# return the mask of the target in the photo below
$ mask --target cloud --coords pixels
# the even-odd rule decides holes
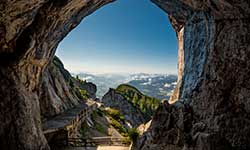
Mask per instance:
[[[171,84],[166,83],[165,85],[164,83],[164,87],[168,88],[171,87]]]

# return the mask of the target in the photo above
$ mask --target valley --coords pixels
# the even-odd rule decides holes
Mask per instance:
[[[151,0],[147,1],[141,0],[0,0],[0,144],[1,150],[60,150],[64,148],[99,148],[113,149],[115,144],[119,149],[130,146],[131,150],[250,150],[250,144],[250,33],[250,0]],[[131,72],[127,75],[107,77],[81,73],[72,75],[67,69],[78,71],[117,72]],[[56,55],[59,50],[67,63],[71,67],[65,67],[63,63]],[[177,76],[164,74],[168,72],[178,72]],[[61,46],[63,40],[67,40],[65,45]],[[148,72],[149,74],[139,73]]]
[[[96,84],[97,88],[97,92],[96,94],[98,98],[102,98],[103,95],[107,92],[108,92],[109,88],[115,88],[119,86],[121,84],[128,84],[135,87],[145,94],[159,99],[169,99],[177,83],[177,75],[167,74],[149,74],[145,73],[131,74],[101,74],[81,73],[73,73],[71,74],[75,77],[77,76],[82,80]]]
[[[115,146],[119,145],[128,147],[145,129],[141,130],[141,126],[145,124],[151,120],[155,112],[162,100],[144,94],[136,88],[128,84],[120,84],[115,89],[111,88],[100,98],[95,95],[98,90],[98,86],[91,82],[81,79],[80,75],[72,76],[64,67],[61,61],[58,57],[54,57],[53,62],[49,69],[49,76],[53,76],[55,78],[48,78],[52,81],[47,86],[51,85],[57,87],[53,97],[47,96],[47,100],[51,99],[54,103],[50,103],[47,106],[51,107],[51,113],[49,113],[49,109],[45,109],[46,111],[43,116],[43,131],[51,148],[56,149],[62,148],[63,145],[69,148],[91,146],[111,145]],[[54,97],[59,97],[58,104],[53,106],[56,102]],[[59,89],[63,90],[67,89],[68,93],[60,92]],[[134,80],[139,77],[138,76],[133,76]],[[56,110],[61,111],[55,115]]]

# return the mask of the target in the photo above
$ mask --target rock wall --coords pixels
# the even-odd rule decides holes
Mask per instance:
[[[205,1],[191,0],[151,0],[169,14],[170,19],[177,33],[179,41],[179,52],[183,50],[184,55],[179,55],[179,66],[179,82],[177,87],[171,100],[172,105],[163,106],[157,112],[152,121],[150,129],[138,140],[134,147],[141,150],[152,149],[160,149],[164,150],[171,149],[189,149],[206,150],[237,149],[242,150],[250,148],[250,132],[249,107],[250,97],[249,99],[250,85],[249,75],[250,67],[250,62],[248,58],[250,55],[250,2],[246,1],[235,1],[223,0],[219,1],[209,0]],[[179,102],[173,103],[178,100]]]
[[[250,107],[249,95],[250,91],[250,64],[249,60],[250,52],[249,40],[250,34],[250,2],[245,0],[203,0],[151,0],[167,12],[176,31],[179,39],[183,39],[183,44],[179,44],[183,49],[179,64],[179,83],[172,101],[180,100],[179,103],[168,106],[170,110],[161,115],[163,119],[153,119],[151,130],[147,131],[146,144],[138,143],[136,149],[149,149],[153,142],[159,140],[156,149],[165,149],[171,146],[173,150],[183,148],[190,149],[215,149],[221,145],[227,145],[236,149],[249,149],[250,129],[249,117]],[[40,105],[39,100],[40,88],[46,67],[53,58],[58,43],[86,16],[103,5],[113,0],[16,0],[0,0],[0,120],[1,124],[0,131],[0,141],[1,149],[49,149],[41,129]],[[187,137],[181,142],[170,144],[166,142],[169,138],[159,138],[158,132],[154,132],[158,124],[165,128],[160,128],[166,137],[171,136],[170,130],[174,130],[177,135]],[[185,120],[189,120],[192,126],[187,126],[184,131],[180,126],[185,126]],[[170,120],[169,126],[162,120]],[[192,110],[186,114],[186,107]],[[158,115],[165,111],[158,109]]]
[[[46,69],[43,76],[42,77],[39,99],[40,104],[41,114],[44,118],[48,118],[61,113],[68,109],[72,108],[82,103],[85,103],[86,99],[87,98],[81,97],[81,92],[80,94],[79,89],[85,90],[89,95],[89,98],[95,98],[95,95],[97,90],[96,86],[92,83],[88,82],[83,82],[83,83],[76,79],[72,77],[70,73],[64,68],[63,64],[59,59],[58,57],[54,57],[53,62],[49,64],[49,65]]]
[[[41,129],[41,122],[39,98],[42,79],[45,73],[48,63],[52,61],[57,45],[83,18],[102,6],[107,3],[111,2],[113,0],[28,0],[0,0],[0,84],[0,120],[1,124],[0,131],[0,143],[1,149],[15,150],[18,149],[22,150],[49,149],[47,142],[45,139]]]
[[[102,100],[102,104],[103,102],[105,106],[108,107],[114,108],[120,111],[120,112],[125,118],[125,120],[129,121],[129,122],[133,127],[137,127],[141,124],[145,123],[146,122],[144,116],[140,110],[136,108],[124,97],[120,94],[115,91],[114,89],[110,89],[103,97]]]

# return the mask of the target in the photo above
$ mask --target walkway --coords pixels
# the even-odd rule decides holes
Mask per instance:
[[[78,106],[63,113],[45,121],[43,124],[43,130],[44,134],[47,134],[52,132],[56,132],[63,129],[69,130],[67,129],[73,126],[79,122],[87,118],[90,113],[98,108],[98,104],[95,102],[91,100],[87,100],[87,103],[85,104],[78,105]]]
[[[93,137],[88,139],[78,138],[69,138],[68,141],[67,140],[69,146],[78,147],[88,147],[105,146],[127,146],[131,144],[128,139],[126,139],[123,137],[114,137],[108,136],[106,137]]]
[[[51,144],[56,147],[59,146],[70,146],[68,147],[64,147],[65,149],[70,150],[83,150],[87,149],[91,150],[95,149],[96,150],[129,150],[126,146],[130,144],[131,143],[124,143],[124,138],[120,136],[114,137],[109,136],[105,137],[93,137],[88,139],[76,138],[72,138],[70,137],[71,133],[76,131],[77,127],[85,120],[89,117],[92,112],[97,109],[102,105],[92,100],[87,100],[86,104],[78,105],[78,106],[63,113],[45,121],[43,124],[43,131],[50,145]],[[108,146],[103,146],[105,145],[110,145]]]

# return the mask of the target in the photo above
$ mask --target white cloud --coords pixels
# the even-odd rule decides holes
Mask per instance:
[[[173,85],[177,85],[177,82],[172,82],[174,83],[170,83]]]
[[[153,83],[149,82],[144,82],[146,83],[141,83],[141,85],[151,85]]]
[[[85,76],[87,77],[82,77],[82,80],[86,80],[87,81],[93,79],[93,77],[91,76]]]
[[[163,86],[167,88],[172,87],[170,86],[172,85],[167,83]]]

